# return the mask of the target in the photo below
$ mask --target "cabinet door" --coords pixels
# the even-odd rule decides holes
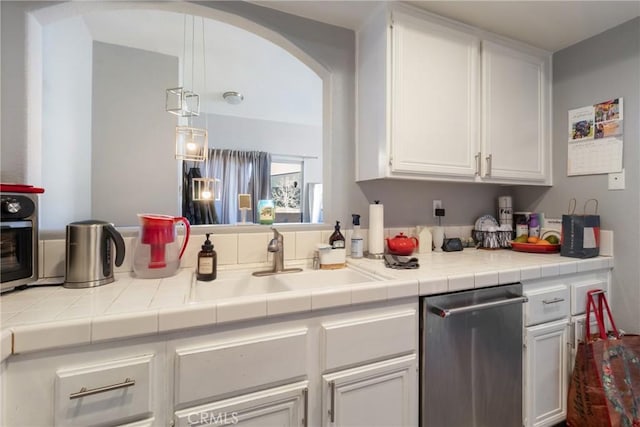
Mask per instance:
[[[483,41],[482,46],[482,178],[544,182],[550,172],[548,159],[550,146],[549,141],[548,123],[549,106],[548,57],[533,56],[499,44]]]
[[[532,327],[526,328],[525,371],[525,426],[530,427],[552,426],[566,418],[567,380],[568,326],[567,320],[562,320]]]
[[[477,173],[476,160],[479,144],[478,114],[479,108],[479,41],[476,37],[449,27],[429,22],[394,11],[392,35],[391,106],[391,172],[466,177],[472,177]]]
[[[417,397],[418,393],[417,380],[417,363],[415,354],[338,372],[323,376],[323,426],[364,426],[368,427],[385,426],[404,426],[417,425],[418,421]]]
[[[247,427],[279,426],[283,427],[304,426],[310,425],[307,419],[308,399],[308,381],[303,381],[293,384],[265,390],[178,411],[175,414],[175,426],[236,425]]]

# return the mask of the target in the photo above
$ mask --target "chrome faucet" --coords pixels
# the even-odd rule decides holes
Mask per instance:
[[[284,238],[282,234],[277,231],[274,227],[272,227],[273,233],[274,231],[274,236],[269,243],[267,248],[268,252],[273,253],[273,273],[278,273],[284,271]]]
[[[271,227],[275,236],[270,241],[267,247],[268,252],[273,253],[273,266],[272,270],[260,271],[252,273],[255,276],[264,276],[282,273],[302,272],[302,268],[292,268],[284,269],[284,236],[280,233],[279,233],[275,227]]]

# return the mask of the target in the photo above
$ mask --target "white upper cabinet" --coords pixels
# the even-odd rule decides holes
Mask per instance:
[[[548,121],[550,90],[548,57],[535,56],[500,44],[484,41],[482,42],[482,152],[484,156],[482,172],[483,178],[531,181],[545,183],[548,173],[549,140]]]
[[[478,142],[478,63],[479,41],[476,37],[438,25],[425,26],[424,20],[399,13],[393,13],[391,108],[391,172],[462,176],[473,176],[476,171],[475,153]]]
[[[357,35],[357,119],[356,180],[387,178],[551,185],[549,116],[550,110],[550,54],[505,40],[494,35],[408,8],[396,6],[391,10],[384,9],[370,19]]]

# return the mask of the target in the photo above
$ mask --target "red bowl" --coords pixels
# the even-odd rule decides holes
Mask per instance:
[[[520,243],[511,241],[512,250],[516,251],[534,253],[556,253],[560,251],[560,244],[539,245],[532,243]]]

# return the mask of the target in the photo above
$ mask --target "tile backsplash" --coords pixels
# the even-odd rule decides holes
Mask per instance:
[[[218,265],[255,264],[262,264],[269,265],[272,261],[272,255],[267,252],[267,245],[272,236],[271,232],[257,232],[251,233],[212,234],[210,238],[217,253]],[[332,230],[304,230],[300,231],[284,231],[285,261],[304,260],[311,259],[318,243],[327,243]],[[40,240],[40,276],[44,278],[64,276],[65,264],[65,239]],[[182,259],[181,268],[195,268],[197,260],[197,256],[205,239],[204,234],[192,234]],[[118,272],[132,271],[135,237],[125,236],[126,253],[123,265],[114,269]],[[445,227],[446,235],[452,237],[470,236],[472,226]],[[392,237],[401,232],[407,235],[416,235],[415,227],[385,229],[385,237]],[[342,230],[346,240],[347,254],[350,254],[350,242],[352,229]],[[364,251],[368,250],[368,229],[361,229],[361,233],[364,239]]]
[[[267,252],[267,245],[272,234],[268,232],[247,233],[212,234],[210,238],[217,253],[218,265],[259,264],[269,265],[272,261],[272,255]],[[311,259],[318,243],[327,243],[332,230],[303,230],[283,232],[285,245],[285,261],[305,260]],[[65,264],[65,244],[64,239],[40,240],[40,257],[39,262],[40,276],[46,278],[64,276]],[[204,234],[192,234],[182,259],[181,268],[195,268],[198,254],[205,239]],[[126,246],[126,253],[123,265],[114,269],[118,272],[132,271],[133,253],[136,238],[128,236],[124,238]],[[613,236],[611,231],[601,230],[601,255],[613,256]],[[472,226],[452,226],[444,227],[446,237],[456,237],[465,238],[471,236]],[[384,229],[385,237],[392,237],[401,232],[406,235],[413,236],[417,235],[415,227]],[[343,231],[346,241],[347,254],[350,254],[350,242],[352,230],[348,229]],[[368,251],[368,229],[362,229],[361,233],[364,239],[364,250]]]

